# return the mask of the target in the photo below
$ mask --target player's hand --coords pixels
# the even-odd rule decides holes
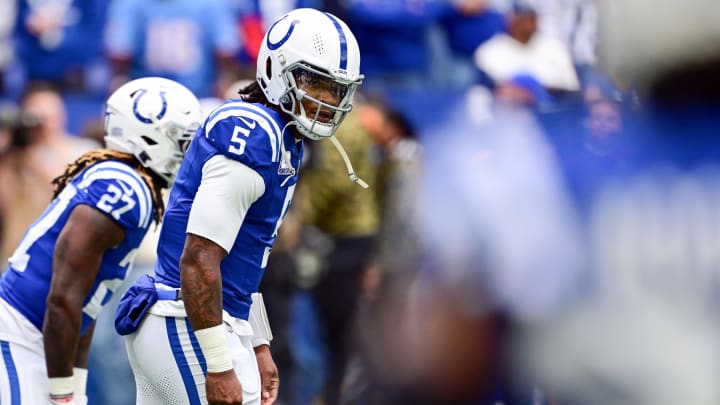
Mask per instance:
[[[218,373],[212,373],[208,372],[206,378],[206,392],[209,405],[224,405],[228,404],[237,405],[242,405],[242,387],[233,369]]]
[[[279,387],[279,377],[277,368],[267,345],[262,345],[255,348],[256,357],[261,378],[261,401],[262,405],[272,405],[277,399]]]

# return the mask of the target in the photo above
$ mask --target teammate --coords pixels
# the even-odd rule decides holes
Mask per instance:
[[[86,404],[87,355],[96,317],[115,289],[121,284],[152,221],[160,222],[164,208],[161,191],[170,185],[183,157],[186,144],[194,134],[202,118],[199,102],[189,90],[176,82],[160,78],[141,78],[125,84],[112,94],[107,102],[105,125],[106,149],[96,149],[88,152],[69,165],[64,174],[56,178],[54,199],[42,215],[30,227],[9,261],[9,267],[0,280],[0,348],[2,352],[0,374],[0,403],[9,405],[30,404]]]
[[[333,15],[312,9],[296,9],[278,19],[266,32],[258,58],[257,80],[240,91],[241,98],[229,100],[210,113],[191,144],[173,187],[158,246],[155,279],[143,278],[123,297],[116,319],[119,332],[128,334],[126,341],[137,384],[137,404],[271,404],[276,400],[279,384],[278,373],[269,351],[270,333],[261,303],[252,299],[261,279],[277,232],[293,196],[303,152],[303,136],[313,139],[329,138],[347,158],[332,135],[352,106],[353,94],[363,77],[359,72],[360,55],[356,39],[345,23]],[[355,175],[346,158],[350,178],[365,186]],[[137,315],[145,310],[144,319]]]

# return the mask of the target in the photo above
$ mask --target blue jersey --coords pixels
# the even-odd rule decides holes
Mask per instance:
[[[198,131],[188,150],[172,188],[158,245],[156,269],[158,281],[175,288],[180,288],[180,276],[179,261],[183,250],[190,210],[201,180],[203,165],[217,154],[240,162],[256,171],[264,179],[265,193],[250,206],[232,247],[221,264],[224,309],[232,316],[247,320],[251,301],[251,294],[257,291],[272,245],[276,238],[279,226],[289,206],[298,176],[298,171],[303,151],[303,143],[295,139],[292,131],[284,130],[286,122],[278,112],[258,104],[244,102],[238,99],[227,101],[212,112]]]
[[[59,235],[75,207],[84,203],[104,213],[124,229],[125,238],[121,244],[105,252],[98,274],[84,302],[81,334],[92,323],[105,303],[109,300],[113,292],[123,281],[137,249],[146,234],[154,214],[151,192],[147,184],[132,167],[116,161],[102,161],[86,168],[73,179],[26,232],[19,246],[10,259],[8,271],[0,278],[0,296],[22,314],[41,331],[46,307],[46,297],[49,292],[52,274],[54,249]]]

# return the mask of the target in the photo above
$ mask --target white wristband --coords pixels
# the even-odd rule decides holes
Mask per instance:
[[[252,344],[254,348],[261,345],[269,345],[273,338],[262,294],[256,292],[251,295],[252,301],[248,320],[251,325],[253,332]]]
[[[86,388],[87,384],[88,370],[84,368],[73,367],[74,385],[74,393],[75,405],[86,405],[87,403]]]
[[[196,336],[206,361],[207,367],[207,372],[217,373],[229,370],[233,368],[232,359],[227,346],[225,326],[221,324],[216,326],[195,331]]]
[[[49,378],[50,398],[50,402],[54,404],[69,404],[73,403],[73,392],[75,385],[73,375],[68,377],[55,377]]]

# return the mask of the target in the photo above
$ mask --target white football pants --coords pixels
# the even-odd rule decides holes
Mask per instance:
[[[28,320],[5,301],[0,298],[0,405],[48,405],[49,391],[44,352],[42,333]]]
[[[206,363],[200,347],[186,317],[161,315],[148,313],[137,331],[125,337],[129,360],[135,376],[137,392],[137,405],[195,405],[207,404],[205,386]],[[247,324],[247,328],[226,329],[227,343],[232,356],[234,369],[243,388],[243,405],[260,405],[261,384],[257,362],[251,341],[252,333],[246,321],[234,320]]]

